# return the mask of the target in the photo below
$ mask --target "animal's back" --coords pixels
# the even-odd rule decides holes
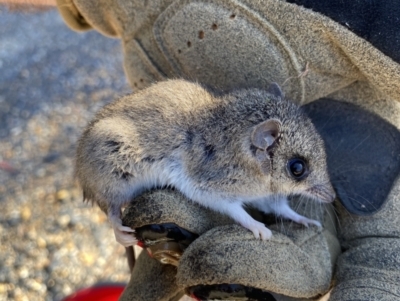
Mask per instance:
[[[97,191],[107,191],[111,194],[121,193],[134,190],[134,186],[141,186],[144,180],[149,186],[151,181],[147,181],[146,178],[154,178],[155,170],[160,170],[159,176],[162,176],[161,170],[165,169],[166,161],[174,159],[170,157],[185,145],[187,137],[187,130],[190,125],[198,121],[196,110],[207,111],[207,107],[213,104],[215,100],[207,91],[197,84],[179,80],[173,80],[159,83],[143,91],[125,96],[103,108],[96,116],[82,136],[78,146],[76,173],[82,185],[86,199],[95,200],[99,203],[106,202],[105,195],[98,195]],[[124,183],[134,184],[136,180],[141,181],[129,189],[121,187]],[[101,189],[101,187],[113,187],[113,189]],[[108,195],[106,198],[115,196]]]

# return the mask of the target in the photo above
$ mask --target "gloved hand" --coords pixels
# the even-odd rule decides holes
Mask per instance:
[[[131,281],[120,300],[169,300],[183,291],[202,300],[215,297],[231,299],[243,295],[258,297],[274,296],[275,300],[287,300],[289,295],[294,300],[317,297],[327,292],[331,285],[333,267],[340,248],[334,233],[334,215],[319,204],[310,201],[300,202],[296,199],[292,199],[292,206],[297,207],[299,212],[313,219],[324,221],[324,230],[313,227],[308,228],[289,222],[280,221],[270,217],[270,221],[278,222],[268,227],[273,231],[273,238],[268,241],[257,240],[251,232],[240,226],[235,224],[227,217],[211,211],[188,200],[176,191],[162,190],[147,193],[134,200],[124,213],[123,224],[138,229],[137,234],[153,258],[142,253],[132,274]],[[161,265],[154,262],[158,260],[176,265],[175,273],[171,271],[171,265]],[[156,280],[153,275],[157,275],[157,286],[148,284]],[[145,268],[143,262],[151,262],[149,269]]]
[[[306,106],[306,109],[325,140],[328,159],[328,168],[332,182],[341,201],[336,204],[339,223],[338,231],[343,251],[337,263],[336,278],[336,285],[329,300],[339,301],[346,300],[400,300],[400,238],[400,181],[399,177],[400,169],[400,133],[398,129],[380,116],[393,116],[398,119],[400,115],[400,107],[380,106],[374,110],[380,115],[372,113],[354,105],[329,99],[323,99]]]
[[[229,220],[191,203],[176,192],[154,192],[143,196],[126,211],[124,222],[131,227],[139,227],[146,224],[172,222],[200,235],[184,252],[177,269],[177,291],[184,289],[188,293],[199,297],[203,300],[215,297],[231,299],[235,296],[246,295],[255,299],[288,300],[288,296],[295,298],[316,298],[329,289],[332,266],[339,252],[333,220],[339,218],[338,229],[344,251],[338,262],[335,284],[330,300],[351,300],[355,298],[379,300],[395,300],[398,287],[399,262],[397,258],[400,250],[400,242],[396,236],[398,232],[400,184],[397,178],[400,170],[400,134],[397,128],[379,116],[354,105],[325,98],[308,105],[305,109],[325,139],[328,156],[328,167],[332,181],[343,203],[336,202],[337,212],[325,211],[325,229],[322,234],[314,229],[303,229],[297,225],[276,224],[270,227],[274,232],[272,239],[266,242],[258,241],[246,230],[239,226],[229,224]],[[311,208],[300,208],[300,213],[305,214],[305,209],[316,214],[313,218],[324,215]],[[374,162],[376,155],[383,159]],[[394,112],[400,116],[400,109]],[[292,206],[297,207],[293,199]]]

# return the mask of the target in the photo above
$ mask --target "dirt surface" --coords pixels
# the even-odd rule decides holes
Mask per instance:
[[[114,99],[130,92],[123,72],[121,47],[118,40],[106,38],[95,32],[76,33],[67,28],[55,10],[27,14],[9,11],[0,5],[0,244],[0,300],[58,300],[80,288],[90,286],[99,282],[128,282],[129,276],[123,247],[117,244],[104,215],[98,208],[83,204],[81,193],[73,178],[73,159],[76,142],[84,126],[101,106]]]

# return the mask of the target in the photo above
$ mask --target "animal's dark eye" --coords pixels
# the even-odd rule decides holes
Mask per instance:
[[[302,159],[298,158],[294,158],[290,160],[289,159],[287,166],[289,172],[292,177],[298,180],[302,179],[303,178],[308,175],[308,168],[306,163]]]

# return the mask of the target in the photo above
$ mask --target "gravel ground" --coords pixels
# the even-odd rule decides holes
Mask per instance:
[[[80,34],[72,32],[64,24],[57,11],[53,10],[31,13],[10,12],[0,5],[0,204],[1,208],[0,221],[0,300],[58,300],[78,289],[100,282],[128,282],[129,276],[123,247],[117,244],[104,215],[98,208],[83,204],[81,193],[73,177],[73,159],[76,142],[84,126],[97,110],[112,99],[130,92],[123,71],[120,41],[106,38],[95,32]]]

